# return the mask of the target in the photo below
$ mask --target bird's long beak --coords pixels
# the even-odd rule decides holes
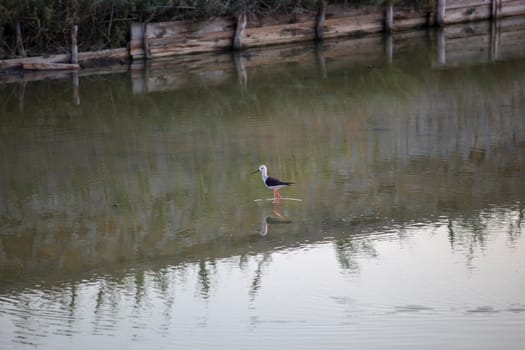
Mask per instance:
[[[255,171],[251,173],[253,174],[255,174],[261,171],[258,169]]]

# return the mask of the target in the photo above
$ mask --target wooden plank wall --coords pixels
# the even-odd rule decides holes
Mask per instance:
[[[329,5],[326,11],[322,35],[323,39],[350,36],[354,36],[385,31],[385,25],[392,26],[386,31],[397,31],[437,24],[442,25],[525,14],[525,0],[437,0],[435,9],[425,10],[394,6],[392,23],[386,19],[387,8],[376,6],[353,8],[340,5]],[[133,59],[153,58],[227,50],[232,48],[236,24],[234,19],[216,18],[201,22],[182,21],[154,23],[134,23],[131,28],[130,54]],[[316,32],[317,15],[313,13],[303,13],[289,16],[278,21],[274,19],[249,19],[242,40],[242,48],[315,40],[319,36]]]
[[[273,18],[249,19],[240,42],[242,49],[275,44],[303,42],[318,39],[361,36],[368,33],[400,31],[420,27],[438,25],[449,25],[454,23],[474,21],[490,18],[498,18],[525,15],[525,0],[436,0],[435,8],[425,10],[405,7],[400,5],[374,6],[354,8],[340,5],[329,5],[324,13],[321,34],[317,29],[317,13],[299,13],[277,20]],[[226,50],[230,50],[233,45],[234,34],[237,26],[235,19],[215,18],[202,22],[181,21],[158,23],[133,23],[130,28],[131,36],[129,47],[93,52],[80,52],[77,60],[81,63],[96,59],[126,59],[130,57],[135,60]],[[31,63],[57,63],[70,62],[71,54],[56,55],[0,60],[0,70],[12,69]],[[246,16],[237,16],[244,19]]]
[[[471,64],[494,62],[500,60],[506,60],[516,58],[523,58],[525,43],[525,21],[520,18],[511,18],[496,22],[489,22],[485,21],[472,23],[466,27],[462,24],[446,26],[438,35],[444,36],[440,41],[438,37],[437,42],[443,44],[437,46],[437,56],[440,58],[434,63],[434,67],[444,68],[453,67],[465,64],[467,62]]]
[[[59,55],[29,57],[23,58],[0,60],[0,70],[4,70],[16,68],[24,64],[41,63],[46,63],[50,64],[55,63],[61,63],[70,62],[71,58],[71,54],[57,54]],[[94,60],[104,60],[111,59],[120,60],[118,59],[127,60],[129,57],[129,52],[128,48],[119,48],[115,49],[109,49],[97,51],[83,52],[78,52],[78,61],[81,63]]]
[[[339,71],[348,65],[360,64],[372,67],[382,67],[395,61],[396,54],[417,49],[428,44],[429,35],[437,35],[433,49],[435,56],[429,58],[429,64],[435,69],[450,69],[458,66],[482,64],[498,61],[525,57],[525,21],[523,17],[508,17],[495,22],[485,21],[451,24],[437,31],[428,32],[424,30],[400,32],[395,35],[384,35],[380,33],[347,40],[346,39],[325,41],[322,45],[296,43],[288,45],[254,48],[248,53],[211,53],[195,55],[183,55],[136,62],[132,65],[131,73],[133,92],[139,94],[161,91],[169,91],[198,86],[218,86],[238,79],[242,89],[247,83],[248,76],[252,78],[258,71],[265,72],[265,66],[272,65],[272,74],[276,74],[282,66],[283,72],[288,72],[290,62],[296,67],[308,68],[312,71],[319,70],[323,77],[333,71]]]

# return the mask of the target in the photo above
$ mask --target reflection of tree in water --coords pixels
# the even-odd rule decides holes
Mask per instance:
[[[373,243],[373,239],[370,235],[362,236],[349,235],[348,237],[336,240],[335,242],[336,256],[341,268],[351,273],[357,273],[361,270],[357,261],[357,257],[367,256],[376,258],[378,255]]]
[[[142,272],[136,272],[134,276],[135,286],[135,303],[134,308],[137,309],[141,306],[143,299],[145,295],[145,279],[144,281],[145,276],[145,272],[141,271]]]
[[[455,218],[449,218],[447,223],[448,237],[452,250],[464,252],[466,259],[467,267],[473,268],[473,261],[478,253],[484,251],[493,235],[499,231],[507,233],[507,242],[512,247],[521,235],[521,229],[523,217],[523,208],[521,202],[515,209],[502,208],[479,212],[471,215]]]
[[[203,259],[199,261],[198,266],[198,286],[199,292],[202,298],[208,299],[210,295],[211,284],[211,280],[210,276],[216,272],[216,264],[214,260],[208,261]],[[215,271],[210,271],[210,267],[214,270]]]
[[[262,258],[257,262],[257,267],[256,267],[254,276],[251,283],[249,292],[250,300],[253,302],[261,286],[262,282],[263,271],[263,267],[271,262],[271,253],[267,252],[266,252],[262,254]]]
[[[519,202],[517,210],[517,217],[515,221],[511,221],[509,226],[508,235],[508,241],[510,246],[514,246],[517,241],[520,237],[521,235],[522,223],[524,215],[524,211],[523,204]]]
[[[71,283],[70,294],[70,300],[68,304],[68,325],[70,330],[73,331],[74,325],[74,317],[78,294],[77,288],[77,284],[73,283],[72,285]],[[67,290],[63,291],[67,293]]]
[[[211,288],[220,289],[223,282],[218,275],[223,259],[239,259],[239,267],[248,282],[244,287],[251,303],[260,294],[274,254],[280,254],[281,250],[297,246],[296,237],[291,237],[288,245],[282,243],[283,236],[272,242],[258,235],[251,235],[248,241],[242,240],[240,246],[245,250],[242,255],[210,257],[210,250],[206,248],[204,255],[178,260],[168,267],[164,263],[157,265],[138,266],[111,274],[95,276],[73,282],[69,281],[49,287],[40,286],[35,290],[26,289],[12,291],[16,295],[15,316],[11,318],[18,331],[13,337],[38,347],[42,339],[57,332],[68,334],[78,331],[80,320],[87,320],[90,324],[89,332],[96,335],[115,335],[120,329],[119,321],[124,317],[131,319],[134,336],[140,336],[140,330],[148,327],[150,308],[161,304],[161,311],[164,317],[159,330],[168,336],[172,317],[176,320],[177,314],[174,310],[175,295],[190,289],[206,302],[213,297]],[[494,208],[435,221],[417,224],[397,224],[385,219],[365,218],[348,222],[325,222],[322,230],[333,244],[339,267],[350,274],[360,274],[360,258],[378,258],[381,241],[388,240],[395,242],[409,239],[420,232],[419,227],[430,228],[437,227],[440,235],[446,233],[453,253],[466,258],[468,268],[474,268],[477,256],[493,244],[496,237],[505,238],[509,249],[521,239],[524,213],[523,204],[519,203],[509,208]],[[258,250],[246,250],[247,242],[254,245]],[[312,244],[324,245],[326,241],[320,239]]]
[[[521,236],[524,213],[523,203],[518,203],[514,208],[497,208],[457,217],[448,217],[446,225],[448,234],[448,238],[452,251],[465,255],[467,267],[473,268],[475,258],[485,250],[498,233],[506,233],[508,247],[513,247]],[[379,256],[374,244],[382,239],[379,237],[394,227],[382,226],[380,222],[376,222],[372,219],[360,219],[352,222],[350,226],[355,225],[354,230],[346,224],[342,225],[338,224],[332,225],[336,232],[350,230],[349,234],[333,234],[337,260],[341,268],[351,273],[360,273],[360,268],[358,260],[362,257],[368,257],[375,258]],[[416,232],[410,229],[410,224],[395,225],[396,238],[400,240],[408,238]],[[375,234],[371,232],[367,233],[359,233],[356,228],[364,222],[371,227],[376,226]]]
[[[101,277],[91,284],[93,286],[97,289],[95,309],[94,312],[93,328],[92,333],[98,335],[105,334],[112,335],[116,325],[115,320],[122,306],[121,301],[121,293],[126,291],[126,284],[124,278],[120,278],[114,281]],[[136,299],[135,299],[134,308],[137,308]],[[135,287],[134,286],[127,286],[130,288]],[[77,311],[82,312],[79,308]],[[131,291],[127,291],[131,294]]]
[[[482,251],[486,249],[487,237],[488,233],[486,225],[481,215],[471,217],[462,219],[455,223],[459,226],[459,230],[464,232],[459,234],[463,236],[459,241],[459,244],[463,245],[465,252],[467,267],[474,268],[473,263],[476,253],[476,249]]]
[[[375,233],[381,233],[386,229],[384,220],[375,216],[362,216],[353,218],[350,220],[342,220],[327,225],[328,229],[327,232],[331,232],[335,248],[336,257],[341,268],[346,271],[352,274],[356,274],[360,272],[360,267],[357,259],[363,257],[377,258],[378,254],[374,244],[378,239]],[[401,235],[399,238],[402,239]]]
[[[184,265],[174,268],[169,267],[160,269],[154,273],[153,278],[154,287],[158,292],[160,296],[164,302],[164,310],[162,313],[164,320],[160,327],[160,331],[165,332],[169,329],[169,325],[172,318],[172,310],[175,303],[175,287],[177,284],[176,276],[179,271],[184,271]],[[168,334],[162,334],[165,336]]]

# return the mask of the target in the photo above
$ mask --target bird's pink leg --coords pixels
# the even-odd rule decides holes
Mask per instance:
[[[280,213],[281,208],[280,203],[281,202],[274,202],[275,206],[274,204],[274,214],[280,218],[283,218],[281,214]]]
[[[278,191],[278,189],[274,189],[273,192],[274,190],[274,203],[279,203],[279,202],[282,197]]]

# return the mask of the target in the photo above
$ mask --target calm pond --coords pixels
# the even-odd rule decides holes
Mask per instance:
[[[395,45],[391,60],[365,44],[358,55],[322,55],[323,49],[309,45],[291,48],[280,63],[252,65],[266,50],[243,55],[245,68],[230,58],[229,64],[203,65],[203,69],[174,65],[173,72],[156,73],[151,65],[123,74],[80,76],[79,97],[73,97],[71,78],[0,85],[0,349],[464,349],[522,349],[525,339],[525,58],[450,63],[437,59],[434,34],[423,33],[415,45]],[[296,183],[280,191],[284,199],[274,204],[259,175],[252,174],[260,164],[267,164],[270,174]]]

